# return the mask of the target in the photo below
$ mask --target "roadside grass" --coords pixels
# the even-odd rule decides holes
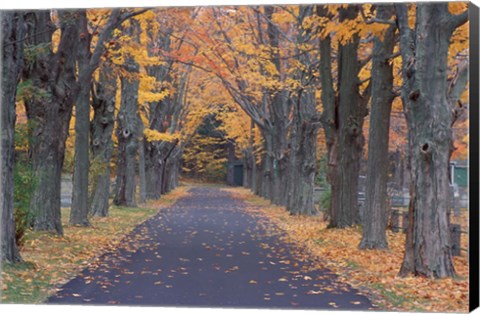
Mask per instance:
[[[112,206],[108,217],[92,217],[90,221],[91,227],[78,227],[68,225],[70,208],[62,208],[62,221],[64,228],[64,237],[45,232],[28,231],[25,237],[25,243],[21,250],[21,255],[25,262],[17,264],[2,263],[1,290],[1,303],[7,303],[34,304],[43,302],[47,297],[56,291],[56,287],[67,282],[74,277],[83,269],[104,253],[113,250],[120,244],[121,240],[137,226],[157,213],[163,208],[169,207],[178,199],[188,194],[188,187],[182,186],[163,196],[158,200],[150,201],[135,208],[120,207]]]
[[[465,251],[458,257],[454,257],[454,264],[459,278],[435,279],[416,277],[410,277],[402,278],[397,276],[403,259],[405,240],[405,235],[401,233],[394,233],[388,230],[387,234],[389,246],[389,250],[358,250],[362,235],[362,230],[359,226],[342,229],[327,228],[327,222],[320,216],[309,217],[301,216],[292,216],[282,207],[270,205],[270,202],[255,195],[249,190],[242,188],[223,188],[235,197],[244,200],[248,206],[247,211],[258,218],[259,223],[268,228],[281,230],[285,235],[284,240],[301,247],[316,260],[320,260],[321,264],[339,275],[339,279],[357,288],[368,295],[374,304],[381,310],[409,311],[448,312],[468,312],[468,259]],[[462,247],[468,246],[467,236],[462,235]],[[465,216],[457,219],[465,220]]]

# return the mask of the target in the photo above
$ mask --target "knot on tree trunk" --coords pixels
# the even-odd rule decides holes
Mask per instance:
[[[124,138],[127,138],[132,134],[130,130],[128,129],[124,129],[126,130],[123,130],[122,134]]]
[[[417,101],[417,99],[418,99],[420,95],[420,91],[419,90],[415,90],[411,92],[408,97],[409,97],[409,99],[413,101]]]
[[[433,144],[429,141],[425,141],[424,143],[420,145],[420,150],[422,155],[424,159],[431,159],[431,158],[433,151]]]
[[[109,124],[109,119],[106,117],[102,117],[100,120],[101,124],[105,125]]]
[[[361,135],[362,130],[361,126],[359,124],[353,116],[349,116],[348,121],[349,128],[348,129],[350,135],[353,136],[358,136],[360,133]]]

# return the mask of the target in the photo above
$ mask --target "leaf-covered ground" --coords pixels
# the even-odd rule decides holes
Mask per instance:
[[[344,229],[326,229],[327,223],[320,217],[290,216],[283,207],[270,206],[268,202],[254,195],[248,190],[241,188],[228,188],[236,197],[245,201],[250,205],[248,209],[250,213],[257,216],[260,223],[270,227],[272,223],[286,234],[284,240],[306,248],[309,254],[322,260],[324,264],[338,275],[341,280],[370,291],[370,297],[378,308],[400,311],[468,312],[468,263],[466,252],[462,252],[462,256],[454,258],[454,262],[459,278],[435,280],[426,278],[414,277],[401,278],[397,276],[403,258],[405,234],[387,231],[389,246],[388,251],[359,250],[358,245],[361,239],[361,229],[357,227]],[[462,217],[454,217],[455,223],[461,223],[464,228],[468,225],[467,213],[462,213]],[[468,247],[467,236],[462,234],[462,247]]]
[[[40,303],[50,294],[56,292],[55,287],[66,282],[76,275],[85,267],[94,263],[102,253],[117,249],[125,235],[131,232],[140,223],[157,213],[159,209],[171,205],[177,198],[187,195],[187,187],[181,187],[163,197],[158,201],[146,203],[142,208],[125,208],[111,207],[109,217],[101,218],[95,217],[91,219],[92,227],[87,228],[68,226],[69,209],[62,209],[62,221],[64,225],[64,237],[57,236],[44,232],[37,232],[29,231],[26,236],[25,243],[21,250],[21,254],[25,262],[17,265],[2,264],[2,286],[1,303]]]
[[[59,289],[57,293],[48,299],[48,303],[77,304],[95,304],[229,307],[252,308],[301,308],[366,310],[372,308],[370,300],[358,290],[344,282],[316,259],[309,258],[301,248],[282,241],[283,233],[278,229],[257,222],[257,217],[246,211],[246,205],[243,201],[232,198],[231,194],[214,187],[197,187],[191,189],[188,195],[139,226],[124,240],[118,250],[107,253],[86,268],[81,274]]]

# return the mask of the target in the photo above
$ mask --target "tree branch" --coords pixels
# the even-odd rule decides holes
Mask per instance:
[[[454,30],[459,27],[466,23],[468,20],[469,13],[469,9],[466,10],[460,14],[456,15],[452,15],[450,19],[450,24],[452,28],[452,30]]]
[[[456,74],[449,84],[448,96],[448,100],[450,104],[452,112],[452,118],[451,125],[454,125],[455,123],[465,110],[466,109],[460,100],[461,96],[465,89],[468,83],[469,75],[468,62],[464,62],[458,66]]]
[[[388,60],[391,60],[396,58],[400,56],[401,56],[401,52],[399,51],[395,53],[394,53],[388,57]]]
[[[124,21],[133,17],[144,13],[152,9],[150,8],[145,8],[138,11],[125,12],[118,18],[117,22],[114,26],[114,29],[120,26]]]
[[[364,20],[365,23],[368,24],[372,24],[376,23],[379,24],[385,24],[395,26],[397,25],[396,21],[380,19],[375,17],[367,18],[363,10],[363,6],[362,9],[360,11],[361,15]]]

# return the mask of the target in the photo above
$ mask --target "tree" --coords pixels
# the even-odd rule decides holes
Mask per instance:
[[[89,152],[90,112],[90,95],[91,83],[93,74],[98,67],[102,57],[106,50],[105,44],[110,40],[113,31],[118,27],[126,20],[145,12],[147,9],[123,12],[119,9],[113,9],[105,25],[100,32],[93,53],[90,50],[92,36],[89,32],[87,15],[86,10],[80,10],[78,18],[78,26],[80,33],[78,45],[77,60],[79,71],[78,78],[76,82],[76,93],[75,98],[76,102],[75,139],[75,159],[73,181],[73,187],[72,208],[70,218],[70,224],[87,226],[89,224],[88,217],[89,209],[88,194]]]
[[[92,96],[92,105],[94,112],[94,116],[90,128],[90,135],[91,143],[90,147],[92,154],[93,176],[91,176],[91,200],[90,213],[96,216],[104,217],[108,215],[110,190],[110,177],[111,169],[110,164],[113,152],[113,145],[112,136],[114,128],[115,110],[115,103],[117,88],[117,78],[113,69],[113,65],[109,62],[104,62],[100,68],[99,79],[93,83]]]
[[[141,136],[141,121],[138,112],[138,100],[139,80],[137,75],[139,71],[139,66],[132,57],[128,55],[123,66],[126,71],[134,75],[121,77],[121,101],[120,110],[117,117],[117,130],[116,132],[118,141],[117,164],[117,169],[116,190],[114,202],[117,205],[136,207],[136,159],[138,148],[138,141]]]
[[[451,93],[457,89],[448,86],[448,59],[450,40],[454,31],[468,21],[468,9],[458,15],[450,13],[448,3],[418,3],[416,7],[415,24],[413,28],[409,25],[408,4],[395,4],[400,34],[400,47],[403,63],[402,77],[403,87],[401,92],[408,128],[408,146],[411,182],[407,237],[403,263],[399,274],[405,276],[409,274],[438,278],[456,276],[452,259],[449,223],[447,219],[449,187],[448,167],[451,154],[453,150],[452,127],[455,117],[455,110],[451,104],[457,105],[457,101],[450,101],[458,96]]]
[[[46,10],[31,11],[26,14],[27,33],[26,46],[26,63],[23,73],[23,81],[30,83],[30,97],[24,97],[28,118],[32,127],[33,138],[30,145],[34,176],[38,179],[31,201],[31,210],[34,214],[34,228],[63,234],[63,228],[61,223],[60,200],[60,189],[61,175],[65,153],[65,142],[68,134],[69,124],[76,93],[76,50],[79,36],[78,17],[78,12],[73,10],[58,11],[58,20],[60,27],[60,40],[53,50],[52,35],[56,27],[51,18],[51,12]]]
[[[393,53],[395,42],[396,25],[390,25],[384,34],[376,36],[374,40],[371,77],[372,85],[372,95],[370,119],[368,149],[366,196],[366,202],[362,220],[363,230],[362,240],[359,247],[363,249],[387,249],[388,245],[386,237],[387,218],[387,184],[389,168],[389,160],[388,155],[390,119],[392,103],[395,96],[393,89],[393,63],[390,59]],[[376,17],[378,21],[388,22],[394,14],[394,6],[378,4],[376,8]]]
[[[316,150],[318,128],[321,126],[315,97],[316,83],[311,57],[302,47],[308,43],[314,33],[311,29],[305,29],[302,27],[314,14],[314,5],[310,6],[300,6],[297,21],[298,29],[296,46],[298,46],[296,53],[300,65],[294,79],[299,83],[298,88],[293,95],[294,99],[292,125],[290,139],[290,161],[287,191],[288,200],[287,205],[287,210],[293,214],[314,215],[317,211],[314,205],[313,195],[316,167]]]
[[[341,6],[338,11],[340,30],[343,36],[339,37],[337,57],[338,76],[336,90],[334,86],[334,78],[332,74],[332,52],[329,25],[322,22],[322,35],[320,39],[320,64],[319,69],[321,82],[323,111],[321,119],[327,141],[328,159],[328,181],[331,186],[330,222],[329,227],[343,228],[354,225],[360,222],[360,218],[357,200],[359,171],[363,147],[365,142],[362,130],[364,119],[368,112],[367,105],[370,95],[370,85],[361,93],[359,81],[359,73],[362,65],[358,57],[361,27],[344,29],[344,24],[352,25],[352,21],[358,20],[360,5]],[[328,21],[332,16],[326,7],[317,6],[317,15],[324,21]]]
[[[18,262],[22,261],[16,242],[15,232],[14,209],[14,192],[13,173],[15,152],[14,147],[15,121],[16,117],[15,112],[17,85],[19,81],[23,65],[23,51],[25,31],[23,13],[14,11],[0,11],[1,59],[1,79],[0,83],[1,99],[0,123],[1,147],[0,155],[1,167],[0,197],[1,215],[1,232],[0,236],[1,248],[1,261],[5,260],[11,262]]]
[[[82,171],[88,171],[88,132],[89,106],[89,92],[92,75],[99,63],[105,48],[104,44],[110,36],[111,31],[131,16],[141,13],[143,11],[132,11],[112,10],[106,25],[99,34],[96,46],[90,57],[86,61],[87,43],[83,42],[84,57],[80,72],[77,72],[77,53],[80,40],[88,38],[88,34],[81,33],[80,29],[85,30],[85,10],[35,11],[27,13],[26,65],[23,74],[23,80],[29,87],[29,97],[25,97],[28,118],[32,125],[34,138],[31,143],[33,170],[38,183],[32,196],[31,207],[34,214],[34,228],[63,234],[60,216],[60,189],[61,175],[65,154],[65,144],[69,130],[69,125],[72,114],[73,104],[77,102],[77,115],[79,108],[77,134],[84,150],[77,150],[77,170],[75,176],[73,206],[70,223],[83,225],[88,224],[87,214],[88,182],[88,173],[81,175]],[[60,28],[59,41],[51,41],[56,28],[54,21],[59,23]],[[80,170],[78,165],[85,165]],[[83,20],[83,28],[80,24]]]

